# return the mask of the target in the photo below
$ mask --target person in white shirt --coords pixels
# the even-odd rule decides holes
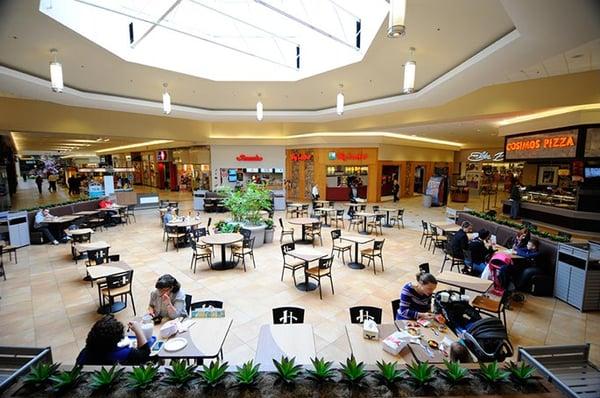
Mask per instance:
[[[39,209],[35,216],[35,219],[33,228],[37,231],[41,232],[45,237],[48,241],[57,246],[59,243],[52,234],[44,222],[46,219],[52,217],[48,209]]]
[[[318,187],[315,183],[312,188],[312,194],[313,200],[319,200],[319,192]]]

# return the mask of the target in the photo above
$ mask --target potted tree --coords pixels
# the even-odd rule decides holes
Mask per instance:
[[[230,187],[224,187],[219,190],[226,196],[223,204],[228,208],[232,216],[233,222],[237,222],[241,224],[243,228],[251,231],[251,237],[255,237],[254,247],[260,247],[265,241],[265,230],[267,226],[262,217],[262,212],[271,210],[271,205],[270,192],[265,186],[253,183],[249,183],[246,187],[242,189],[233,191]]]
[[[265,234],[265,238],[264,243],[271,243],[273,242],[274,230],[274,222],[272,218],[268,218],[264,220],[264,221],[266,225]]]

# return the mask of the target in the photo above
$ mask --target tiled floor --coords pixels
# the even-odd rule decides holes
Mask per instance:
[[[384,248],[385,272],[373,275],[372,269],[358,270],[349,269],[336,259],[333,270],[335,295],[324,284],[323,301],[319,300],[318,291],[305,293],[295,289],[289,272],[280,282],[281,258],[276,229],[276,241],[255,250],[257,268],[244,273],[240,267],[225,271],[212,271],[202,263],[195,274],[190,271],[191,248],[165,251],[157,210],[138,211],[136,224],[114,227],[95,234],[92,240],[107,240],[111,245],[110,253],[117,253],[134,268],[134,293],[138,314],[145,309],[155,281],[161,274],[170,273],[180,281],[186,293],[192,294],[194,300],[217,299],[224,301],[227,314],[233,317],[234,323],[224,348],[225,358],[233,364],[252,358],[255,350],[260,325],[271,322],[270,308],[283,305],[296,305],[306,308],[306,321],[314,325],[316,345],[320,355],[333,360],[341,360],[350,354],[343,326],[348,322],[348,307],[360,304],[384,308],[384,321],[392,321],[390,301],[397,298],[403,284],[413,279],[417,264],[430,261],[434,272],[438,271],[443,256],[439,251],[434,255],[418,245],[420,234],[418,224],[422,218],[430,220],[444,220],[443,210],[439,208],[423,209],[419,198],[402,199],[401,204],[406,210],[406,229],[384,229],[385,244]],[[75,265],[71,259],[69,245],[29,246],[19,251],[19,264],[6,264],[8,281],[0,281],[0,345],[52,346],[55,360],[66,364],[73,363],[85,340],[89,328],[97,318],[97,289],[82,281],[85,271],[83,263]],[[600,364],[600,313],[581,313],[569,306],[551,298],[528,297],[526,302],[508,312],[509,331],[514,346],[591,342],[592,346],[592,359]],[[126,321],[134,315],[130,307],[117,314],[118,319]],[[329,229],[325,228],[323,251],[331,247]],[[184,210],[193,206],[189,199],[181,204]],[[182,199],[190,194],[172,194]]]

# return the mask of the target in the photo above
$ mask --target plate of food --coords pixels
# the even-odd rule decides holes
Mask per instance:
[[[419,336],[420,334],[419,330],[413,327],[408,327],[406,331],[407,331],[407,333],[413,336]]]
[[[406,326],[409,328],[416,328],[420,326],[418,322],[412,321],[406,321]]]
[[[439,349],[439,345],[437,341],[433,340],[428,340],[428,346],[433,349]]]
[[[442,325],[438,325],[437,330],[438,328],[439,332],[445,333],[447,331],[447,327],[448,326],[440,324]]]

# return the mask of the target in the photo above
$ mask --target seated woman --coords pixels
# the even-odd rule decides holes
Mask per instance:
[[[478,232],[478,236],[469,243],[468,248],[471,254],[471,262],[469,265],[465,259],[465,264],[471,267],[475,276],[480,276],[483,272],[487,264],[486,261],[489,256],[494,253],[490,238],[490,232],[484,229],[483,229]]]
[[[94,324],[87,337],[85,346],[78,356],[76,362],[77,365],[112,365],[118,363],[122,365],[137,365],[146,363],[149,359],[150,349],[151,342],[147,341],[142,330],[141,325],[137,322],[130,322],[129,327],[135,334],[137,341],[137,348],[132,348],[128,346],[123,347],[119,347],[118,343],[124,339],[124,325],[113,317],[112,315],[108,315],[99,320]]]
[[[165,318],[174,319],[183,316],[187,316],[185,305],[185,296],[178,281],[172,276],[168,274],[164,274],[158,279],[155,285],[156,290],[151,293],[150,301],[148,309],[148,313],[154,318]]]
[[[434,315],[431,311],[431,301],[433,293],[437,286],[437,280],[432,274],[423,272],[416,275],[417,283],[409,282],[403,288],[400,295],[400,306],[395,317],[398,320],[434,319]]]
[[[530,230],[526,227],[524,227],[518,231],[514,241],[513,248],[515,251],[519,248],[525,248],[531,238]]]

